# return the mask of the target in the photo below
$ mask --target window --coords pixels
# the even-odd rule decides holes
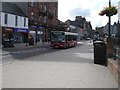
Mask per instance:
[[[38,7],[38,3],[36,2],[32,3],[34,4],[34,7]]]
[[[45,12],[47,9],[45,5],[44,8]]]
[[[31,18],[31,20],[34,20],[34,15],[32,15]]]
[[[8,14],[5,14],[5,19],[3,20],[5,20],[4,24],[7,24],[8,22],[7,23],[8,19]]]
[[[47,17],[45,15],[44,19],[44,23],[48,22],[47,21]]]
[[[32,13],[31,11],[31,15],[34,15],[33,11]]]
[[[41,9],[43,9],[43,5],[42,4],[40,5]]]
[[[18,24],[18,18],[19,17],[15,16],[15,26],[19,25]]]
[[[24,26],[26,26],[26,18],[24,18]]]
[[[37,7],[38,5],[38,3],[33,1],[31,3],[32,8],[33,7]]]
[[[56,11],[54,9],[54,17],[56,15]]]
[[[31,5],[32,7],[34,5],[32,0]]]

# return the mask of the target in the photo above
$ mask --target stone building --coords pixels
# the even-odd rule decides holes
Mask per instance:
[[[50,39],[50,32],[57,24],[56,25],[58,18],[57,20],[58,16],[58,2],[29,2],[29,10],[28,8],[29,13],[28,14],[30,22],[29,21],[30,30],[32,31],[31,35],[32,34],[34,30],[36,32],[34,32],[36,43],[39,39],[37,38],[39,38],[44,41],[49,41]]]
[[[110,33],[112,37],[115,37],[119,35],[120,33],[120,29],[119,31],[120,25],[119,21],[116,23],[115,21],[113,25],[111,25],[111,28]],[[108,35],[108,30],[109,30],[108,26],[108,22],[106,25],[101,27],[97,27],[98,33],[100,35],[104,35],[102,36],[107,35]]]
[[[76,29],[79,34],[80,35],[80,39],[86,39],[87,37],[91,37],[93,34],[92,26],[90,22],[86,21],[86,19],[84,17],[80,16],[76,16],[75,20],[74,21],[68,20],[64,22],[69,26],[72,25],[76,27],[78,29]],[[79,31],[80,32],[78,32],[78,31]]]

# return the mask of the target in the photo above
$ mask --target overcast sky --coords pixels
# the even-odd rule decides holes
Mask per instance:
[[[75,20],[75,16],[81,16],[85,17],[87,21],[91,21],[91,23],[94,30],[96,26],[102,26],[106,25],[106,24],[108,21],[108,17],[104,16],[99,16],[98,14],[104,7],[109,6],[109,0],[58,0],[58,19],[59,19],[64,22],[65,21],[68,19],[73,20]],[[113,24],[113,22],[117,22],[118,20],[118,15],[114,15],[112,18],[112,23],[110,24]],[[117,6],[118,6],[118,1],[120,0],[111,0],[111,4]]]

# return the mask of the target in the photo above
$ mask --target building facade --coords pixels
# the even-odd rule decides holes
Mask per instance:
[[[77,32],[79,35],[79,40],[82,39],[86,39],[87,37],[91,37],[93,34],[92,26],[90,22],[86,21],[86,19],[84,17],[80,16],[76,16],[76,17],[74,21],[68,20],[64,22],[66,23],[68,27],[71,25],[75,26],[77,28]]]
[[[115,21],[114,24],[110,26],[111,28],[110,33],[112,37],[115,37],[119,35],[120,31],[119,29],[120,25],[119,21],[116,23]],[[109,34],[108,30],[109,30],[108,22],[106,25],[101,27],[97,27],[98,34],[102,36],[108,35]]]
[[[50,32],[53,28],[54,29],[55,26],[57,26],[58,14],[58,2],[29,2],[29,6],[28,11],[29,11],[28,13],[29,21],[30,21],[29,23],[30,31],[32,31],[32,33],[30,33],[34,38],[36,44],[39,40],[42,41],[40,40],[45,41],[49,41],[50,39]]]
[[[58,1],[56,0],[53,2],[48,2],[38,1],[38,2],[33,0],[29,0],[29,2],[12,2],[15,4],[19,7],[26,16],[28,16],[29,20],[29,37],[32,37],[34,40],[34,44],[38,44],[36,43],[43,40],[45,41],[49,41],[50,39],[50,31],[56,27],[57,27],[58,17]]]
[[[16,43],[25,43],[27,40],[29,31],[28,28],[28,19],[26,15],[25,16],[23,12],[22,14],[22,11],[18,8],[20,7],[18,7],[14,4],[6,2],[2,2],[2,7],[1,18],[2,34],[2,39],[7,38],[5,39],[9,39],[13,38]]]

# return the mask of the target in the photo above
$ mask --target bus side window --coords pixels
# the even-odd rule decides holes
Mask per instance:
[[[65,41],[69,40],[68,39],[68,35],[65,35]]]
[[[74,35],[73,38],[73,40],[77,40],[77,36]]]
[[[71,39],[69,34],[68,37],[68,41],[72,40]]]

